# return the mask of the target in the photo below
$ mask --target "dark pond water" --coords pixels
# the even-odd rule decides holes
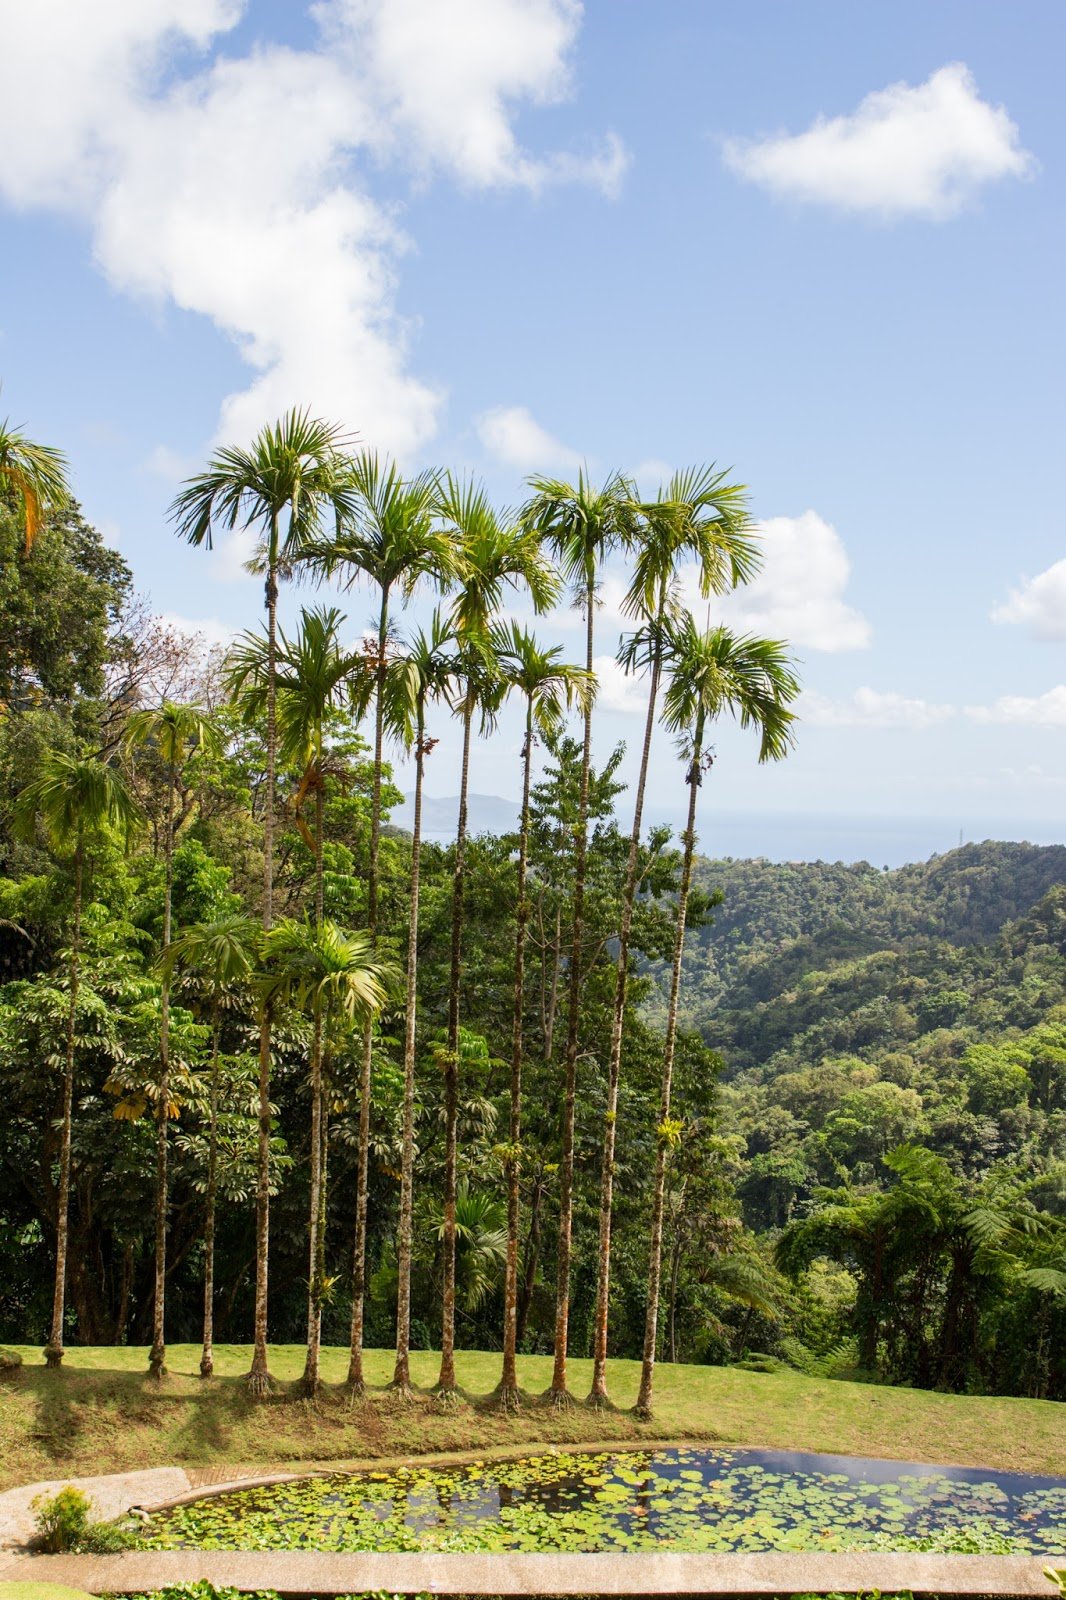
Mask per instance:
[[[354,1550],[634,1550],[723,1551],[924,1548],[1001,1551],[1011,1549],[1052,1556],[1066,1552],[1066,1479],[800,1453],[690,1448],[589,1454],[554,1452],[513,1462],[474,1462],[462,1467],[407,1466],[398,1470],[328,1476],[234,1493],[178,1509],[152,1523],[147,1542],[164,1547]]]

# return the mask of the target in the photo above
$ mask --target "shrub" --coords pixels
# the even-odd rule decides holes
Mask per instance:
[[[774,1356],[765,1353],[753,1352],[745,1357],[734,1362],[734,1366],[743,1370],[768,1374],[774,1374],[786,1370],[785,1363]]]
[[[63,1553],[76,1549],[86,1534],[90,1525],[91,1502],[84,1493],[70,1484],[51,1496],[39,1496],[33,1501],[38,1545],[45,1553]]]
[[[106,1554],[125,1549],[137,1543],[137,1534],[116,1524],[93,1520],[91,1516],[91,1502],[83,1492],[72,1485],[67,1485],[52,1496],[40,1496],[33,1503],[36,1519],[36,1545],[46,1553],[84,1552]]]

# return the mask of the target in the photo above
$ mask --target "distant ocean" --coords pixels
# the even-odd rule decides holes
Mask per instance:
[[[1035,823],[1001,818],[963,818],[956,822],[944,818],[799,814],[714,813],[709,807],[699,831],[699,851],[708,857],[765,858],[775,861],[866,861],[877,867],[895,867],[945,853],[964,844],[990,839],[1047,844],[1066,844],[1066,826],[1056,822]],[[470,795],[469,824],[471,832],[506,832],[517,825],[518,803],[496,796]],[[425,797],[423,826],[425,838],[445,844],[454,834],[458,800],[453,797]],[[684,822],[678,811],[652,806],[647,811],[647,825],[666,824],[679,831]],[[409,796],[391,820],[409,829],[412,819]]]

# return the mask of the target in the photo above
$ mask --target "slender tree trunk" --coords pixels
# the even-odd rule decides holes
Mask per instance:
[[[556,906],[554,938],[551,949],[551,977],[545,1015],[543,1044],[545,1064],[551,1066],[554,1055],[554,1040],[558,1006],[558,997],[562,933],[562,904]]]
[[[79,840],[74,857],[75,884],[74,917],[69,964],[69,997],[66,1044],[56,1224],[56,1268],[50,1337],[44,1352],[48,1367],[59,1368],[64,1356],[64,1330],[69,1214],[77,998],[79,985],[81,920],[83,888],[83,846]]]
[[[679,1224],[676,1232],[671,1254],[671,1269],[669,1299],[669,1326],[668,1330],[669,1348],[669,1358],[672,1364],[677,1362],[676,1326],[676,1310],[679,1270],[682,1251],[682,1232]]]
[[[552,1404],[564,1407],[570,1403],[567,1370],[572,1232],[577,1060],[579,1038],[583,956],[584,903],[587,862],[589,792],[591,756],[592,704],[585,708],[578,819],[575,832],[574,849],[575,874],[569,972],[560,1183],[553,1374],[549,1394]],[[590,675],[593,669],[595,590],[591,580],[586,592],[586,668]]]
[[[524,1034],[524,981],[526,934],[529,910],[526,895],[530,786],[533,737],[532,695],[527,697],[526,731],[522,754],[523,780],[517,886],[516,933],[508,1153],[506,1162],[508,1223],[504,1296],[503,1359],[497,1402],[503,1410],[519,1409],[520,1399],[516,1370],[521,1158],[521,1096]]]
[[[662,1250],[666,1171],[670,1145],[668,1126],[671,1109],[672,1079],[675,1054],[685,929],[695,843],[695,821],[698,792],[701,782],[702,726],[698,726],[687,776],[689,798],[682,873],[678,897],[677,916],[662,1070],[648,1278],[648,1294],[640,1387],[636,1407],[638,1415],[651,1417],[662,1262]]]
[[[530,1220],[526,1246],[523,1280],[518,1302],[516,1336],[517,1343],[521,1344],[524,1337],[535,1285],[541,1242],[541,1217],[544,1188],[543,1168],[539,1173],[534,1184],[530,1207]]]
[[[588,1403],[597,1406],[608,1405],[606,1369],[609,1305],[611,1233],[616,1125],[631,933],[638,876],[643,806],[655,718],[660,671],[660,654],[657,646],[652,665],[646,723],[625,882],[617,965],[601,1169],[597,1288],[594,1323],[593,1377]]]
[[[436,1389],[438,1396],[448,1398],[456,1392],[454,1356],[455,1342],[456,1220],[459,1021],[462,929],[463,925],[468,782],[473,708],[468,699],[464,712],[460,796],[454,863],[447,1043],[444,1059],[445,1091],[445,1150],[441,1364]]]
[[[403,1135],[400,1209],[397,1248],[398,1276],[396,1326],[396,1354],[392,1387],[406,1398],[411,1392],[409,1352],[410,1348],[411,1283],[413,1236],[414,1126],[418,939],[422,795],[425,749],[423,708],[420,702],[417,716],[415,785],[407,961],[404,1063]]]
[[[163,965],[160,1001],[160,1069],[156,1115],[155,1271],[154,1278],[153,1339],[149,1360],[149,1376],[158,1381],[165,1375],[165,1306],[168,1197],[169,1020],[170,982],[166,961],[171,942],[173,875],[174,820],[173,813],[174,783],[174,764],[168,763],[168,775],[164,840],[165,884],[162,942]]]
[[[322,1049],[322,1017],[320,1004],[316,1001],[313,1018],[311,1100],[309,1227],[309,1266],[306,1358],[302,1382],[303,1392],[311,1398],[317,1393],[320,1385],[319,1365],[320,1359],[322,1297],[323,1287],[319,1272],[319,1236],[321,1189]]]
[[[368,1018],[363,1029],[358,1140],[358,1163],[353,1258],[352,1308],[348,1386],[352,1394],[363,1394],[366,1388],[363,1355],[365,1316],[367,1221],[369,1183],[370,1126],[373,1055],[373,1021]],[[379,894],[379,861],[384,720],[385,655],[388,636],[388,587],[382,586],[379,616],[373,776],[370,847],[367,888],[367,930],[372,940],[376,938]]]
[[[209,1142],[205,1229],[205,1253],[202,1351],[199,1370],[202,1378],[213,1377],[214,1285],[216,1209],[217,1203],[218,1129],[218,1115],[220,1060],[220,1038],[219,1003],[216,996],[213,1004]]]
[[[307,1344],[302,1387],[306,1395],[313,1398],[320,1388],[320,1358],[323,1285],[322,1262],[324,1258],[323,1241],[320,1236],[323,1221],[322,1128],[323,1093],[322,1086],[323,1021],[320,1005],[316,1002],[313,1020],[311,1072],[310,1190],[309,1197],[309,1256]],[[315,795],[315,898],[314,913],[316,930],[322,928],[324,910],[324,803],[321,766],[321,745],[319,741]]]
[[[271,1117],[270,1094],[272,1007],[264,1002],[260,1014],[256,1220],[256,1269],[253,1359],[247,1382],[251,1395],[263,1399],[273,1388],[267,1355]],[[267,762],[264,827],[263,930],[268,933],[272,925],[277,741],[276,710],[278,513],[272,513],[270,555],[266,586],[267,618]]]

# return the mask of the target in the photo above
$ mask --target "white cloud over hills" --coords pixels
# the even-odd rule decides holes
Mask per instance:
[[[94,258],[112,286],[206,316],[234,341],[254,378],[223,402],[219,433],[241,439],[295,401],[355,426],[373,416],[375,444],[408,454],[433,435],[441,394],[409,370],[408,331],[394,309],[397,262],[408,245],[393,213],[370,194],[357,163],[391,164],[410,178],[441,174],[470,188],[537,188],[572,180],[614,192],[625,168],[624,151],[610,137],[591,153],[533,156],[517,141],[512,122],[521,106],[552,104],[570,93],[569,62],[583,14],[577,0],[322,0],[312,8],[320,38],[307,50],[262,43],[242,55],[222,53],[247,8],[240,0],[116,0],[92,8],[74,0],[39,0],[7,11],[0,63],[0,196],[19,208],[45,207],[82,218],[92,230]]]
[[[802,693],[799,704],[799,715],[802,722],[828,727],[863,727],[924,729],[940,724],[956,715],[955,708],[949,705],[937,704],[891,691],[878,691],[863,685],[844,700],[833,700],[814,690],[807,690]]]
[[[582,463],[579,454],[552,435],[538,423],[527,408],[522,406],[498,406],[483,413],[476,420],[476,430],[482,446],[501,463],[525,473],[575,470]]]
[[[872,639],[871,623],[844,598],[852,569],[843,539],[834,527],[811,509],[796,517],[775,517],[758,524],[764,565],[754,581],[714,604],[714,609],[731,625],[742,630],[787,640],[797,648],[836,653],[866,648]],[[689,586],[688,601],[700,614],[694,577]]]
[[[1007,177],[1025,178],[1035,166],[1005,108],[982,101],[972,74],[963,62],[945,64],[917,87],[898,82],[866,96],[852,114],[817,118],[805,132],[759,139],[729,139],[722,154],[730,171],[781,198],[890,219],[913,215],[939,221],[959,213],[986,184]]]
[[[993,622],[1022,625],[1038,640],[1059,642],[1066,639],[1066,558],[1055,563],[1032,579],[1023,579],[1020,586],[1009,593],[1007,600],[993,609],[991,614]]]
[[[966,707],[967,715],[978,722],[989,723],[1031,725],[1047,727],[1066,727],[1066,685],[1058,685],[1037,696],[1004,695],[999,697],[989,706]]]

